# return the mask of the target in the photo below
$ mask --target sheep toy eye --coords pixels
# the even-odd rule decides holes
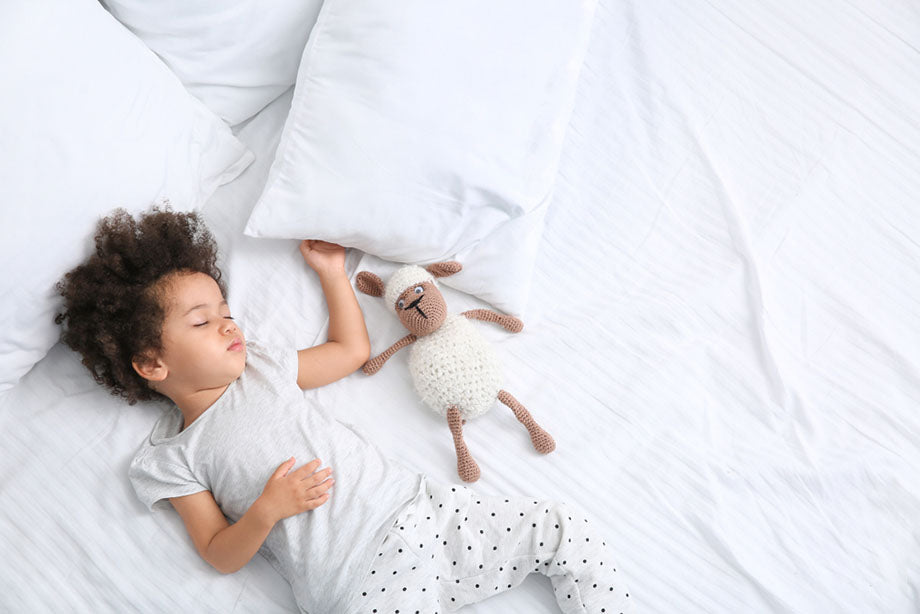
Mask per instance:
[[[414,290],[415,294],[422,294],[423,292],[424,291],[422,286],[417,286]]]
[[[403,309],[405,305],[405,301],[401,300],[400,300],[397,302],[397,306],[399,309]]]

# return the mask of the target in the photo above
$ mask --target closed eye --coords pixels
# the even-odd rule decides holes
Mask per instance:
[[[193,326],[196,327],[201,327],[206,326],[209,322],[210,321],[205,321],[203,322],[194,324]],[[230,320],[234,320],[235,319],[231,316],[224,316],[224,319]]]

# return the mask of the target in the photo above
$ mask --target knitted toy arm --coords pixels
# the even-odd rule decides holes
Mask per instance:
[[[414,342],[418,337],[413,334],[409,334],[396,342],[381,354],[367,361],[362,368],[363,372],[368,375],[372,375],[381,369],[385,362],[398,351]]]
[[[523,328],[523,322],[518,318],[510,315],[502,314],[486,309],[474,309],[462,313],[463,316],[469,319],[475,319],[490,322],[497,323],[510,332],[515,333],[521,332]]]

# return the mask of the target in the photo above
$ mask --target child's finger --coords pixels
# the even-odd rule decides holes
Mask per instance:
[[[304,510],[307,511],[312,510],[317,508],[326,502],[329,498],[329,493],[324,493],[324,494],[316,498],[306,501],[304,505]]]
[[[300,479],[306,480],[311,480],[314,484],[320,482],[330,476],[332,472],[332,469],[328,467],[321,470],[316,471],[310,475],[305,475]]]
[[[274,472],[272,476],[273,479],[276,478],[284,477],[288,472],[295,462],[295,458],[292,457],[280,464]]]
[[[302,466],[293,472],[293,475],[299,479],[304,479],[315,472],[319,467],[321,463],[321,459],[315,459]]]
[[[320,496],[330,489],[333,485],[335,480],[330,478],[317,485],[313,486],[306,490],[306,494],[308,499],[316,498]]]

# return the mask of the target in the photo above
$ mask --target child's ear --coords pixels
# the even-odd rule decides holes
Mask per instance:
[[[375,274],[365,271],[357,273],[356,282],[357,287],[361,292],[377,297],[382,297],[384,294],[385,287],[380,277]]]
[[[162,381],[166,378],[168,371],[165,366],[159,358],[149,355],[138,355],[132,361],[132,366],[137,373],[143,378],[149,382],[157,382]]]
[[[434,263],[424,268],[436,278],[446,277],[457,273],[462,269],[462,265],[456,261],[443,261],[445,262]]]

